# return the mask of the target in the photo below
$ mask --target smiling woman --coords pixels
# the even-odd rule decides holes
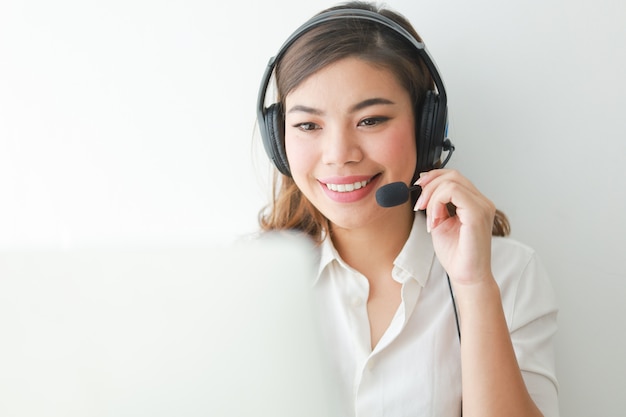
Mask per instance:
[[[273,202],[259,215],[262,230],[298,230],[316,241],[320,264],[314,286],[316,305],[324,331],[322,340],[337,373],[342,416],[558,416],[557,383],[554,370],[553,339],[556,329],[556,307],[548,278],[531,249],[512,240],[491,236],[507,234],[508,221],[476,187],[458,172],[441,169],[440,156],[445,142],[446,94],[435,66],[409,22],[397,13],[366,3],[354,2],[322,12],[297,30],[270,63],[259,94],[259,124],[267,152],[277,169]],[[391,183],[416,184],[422,192],[392,207],[380,207],[375,198],[376,190]],[[265,93],[273,69],[279,101],[265,108]]]

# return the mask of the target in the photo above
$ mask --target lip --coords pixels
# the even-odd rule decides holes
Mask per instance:
[[[319,178],[318,181],[325,194],[333,201],[341,203],[350,203],[358,201],[364,198],[373,191],[381,175],[377,174],[373,176],[355,175],[357,176],[338,176]],[[367,182],[365,186],[361,186],[361,188],[357,188],[352,191],[347,191],[341,192],[330,189],[327,184],[340,185],[349,185],[359,183],[364,181]]]

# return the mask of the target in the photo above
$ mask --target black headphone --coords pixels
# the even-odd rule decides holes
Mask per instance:
[[[261,83],[257,103],[257,119],[265,150],[271,160],[280,172],[287,176],[291,176],[284,145],[284,115],[281,103],[275,103],[265,107],[267,89],[277,61],[283,56],[286,51],[298,38],[311,29],[326,22],[342,19],[359,20],[375,22],[396,32],[413,45],[418,55],[425,64],[434,82],[436,89],[427,92],[422,108],[421,115],[416,121],[419,125],[419,130],[416,134],[416,143],[418,151],[417,173],[433,169],[440,158],[443,150],[449,152],[441,167],[448,162],[454,150],[453,144],[446,138],[447,130],[447,97],[444,85],[433,60],[429,54],[424,43],[419,41],[400,25],[391,19],[378,13],[366,10],[356,9],[339,9],[321,13],[300,26],[284,43],[274,57],[270,58]]]

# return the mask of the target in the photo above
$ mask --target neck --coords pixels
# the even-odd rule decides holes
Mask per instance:
[[[414,217],[414,212],[403,205],[403,206],[391,209],[389,215],[380,221],[357,229],[343,229],[335,225],[331,225],[331,234],[334,246],[344,261],[367,277],[378,276],[385,270],[391,270],[393,262],[406,242],[410,233]]]

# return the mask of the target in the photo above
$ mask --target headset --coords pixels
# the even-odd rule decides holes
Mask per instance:
[[[416,173],[426,171],[434,168],[440,160],[443,151],[447,151],[448,155],[439,167],[445,166],[454,152],[454,146],[447,137],[447,97],[444,84],[434,61],[428,52],[424,43],[419,41],[405,29],[393,20],[375,12],[359,9],[339,9],[320,13],[299,27],[284,43],[274,57],[270,58],[263,76],[258,95],[257,108],[257,121],[265,150],[269,158],[280,172],[287,176],[291,176],[284,143],[284,114],[281,103],[275,103],[267,107],[265,106],[268,87],[274,71],[276,64],[295,41],[311,29],[330,21],[337,20],[367,21],[376,23],[393,31],[408,41],[414,48],[417,54],[425,64],[435,84],[435,90],[429,90],[424,99],[420,117],[416,117],[416,125],[420,127],[416,132],[416,143],[418,151]]]

